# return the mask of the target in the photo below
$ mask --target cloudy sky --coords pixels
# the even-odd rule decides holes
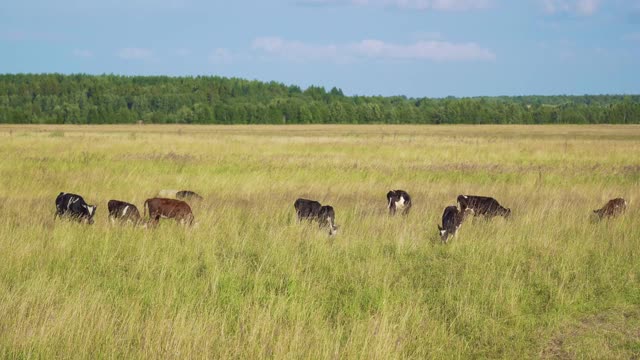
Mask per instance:
[[[106,1],[84,0],[23,0],[0,2],[0,73],[40,73],[44,72],[143,75],[214,75],[273,81],[299,85],[337,86],[349,95],[405,95],[413,97],[475,96],[488,95],[640,93],[640,0],[261,0],[210,1],[202,0],[120,0]]]

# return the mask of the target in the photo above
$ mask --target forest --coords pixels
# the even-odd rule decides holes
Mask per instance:
[[[109,124],[142,122],[147,123],[242,124],[309,124],[313,123],[350,124],[590,124],[609,123],[613,124],[640,123],[640,95],[520,96],[480,97],[412,98],[404,96],[346,96],[341,89],[334,87],[329,90],[318,86],[311,86],[305,89],[295,85],[215,76],[182,77],[64,74],[0,74],[0,123],[43,124]]]

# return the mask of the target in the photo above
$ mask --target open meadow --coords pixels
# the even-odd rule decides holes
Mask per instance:
[[[640,126],[392,126],[388,125],[230,126],[20,126],[0,125],[0,358],[284,358],[288,359],[491,358],[640,358]],[[142,203],[162,189],[194,190],[205,199],[191,204],[197,225],[189,229],[166,219],[156,228],[110,225],[106,202],[113,198],[136,204],[142,213]],[[446,205],[454,205],[458,194],[490,195],[512,210],[511,218],[469,219],[446,245],[441,244],[437,228]],[[300,196],[334,206],[339,232],[333,237],[313,223],[297,223],[292,203]],[[55,199],[60,192],[74,192],[98,207],[94,226],[54,219]],[[385,195],[391,189],[404,189],[412,195],[413,207],[409,216],[388,216]],[[622,217],[598,222],[591,212],[616,196],[625,198],[630,205]]]

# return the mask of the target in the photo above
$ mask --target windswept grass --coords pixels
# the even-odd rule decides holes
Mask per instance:
[[[0,126],[0,357],[7,358],[203,358],[537,358],[632,358],[640,356],[640,126],[243,126],[218,127],[130,126]],[[167,221],[154,229],[111,226],[107,220],[107,200],[118,199],[141,205],[161,189],[192,189],[206,198],[192,206],[198,226],[188,229]],[[514,213],[511,219],[469,220],[446,246],[440,244],[436,226],[444,209],[462,193],[494,196]],[[292,203],[301,196],[335,206],[340,232],[331,238],[314,224],[296,224]],[[91,204],[98,204],[95,226],[53,220],[55,198],[60,191],[79,193]],[[413,197],[414,206],[408,218],[387,216],[385,193],[392,188],[406,189]],[[628,212],[621,218],[595,223],[590,212],[616,196],[630,200]]]

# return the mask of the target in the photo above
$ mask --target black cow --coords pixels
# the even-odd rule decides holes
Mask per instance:
[[[74,194],[61,192],[57,197],[55,202],[56,206],[56,212],[54,216],[54,220],[59,216],[66,216],[80,222],[85,222],[92,225],[94,222],[93,218],[96,212],[97,206],[95,205],[88,205],[81,196]]]
[[[294,207],[296,211],[298,221],[305,219],[311,220],[317,218],[318,215],[322,206],[318,201],[311,200],[299,198],[294,203]]]
[[[192,191],[188,190],[177,191],[175,197],[180,200],[203,200],[202,196]]]
[[[338,227],[335,223],[335,212],[332,206],[323,206],[317,201],[299,198],[294,203],[294,207],[296,211],[298,221],[305,219],[318,221],[320,227],[329,227],[329,234],[334,235],[337,231]]]
[[[411,198],[408,193],[402,190],[392,190],[387,193],[387,202],[390,215],[395,215],[396,210],[402,210],[402,215],[407,215],[412,205]]]
[[[438,225],[439,233],[440,231],[441,240],[446,244],[450,236],[455,236],[458,230],[468,215],[473,214],[474,211],[467,207],[465,210],[460,210],[455,206],[447,206],[444,210],[442,218],[442,226]]]
[[[500,205],[497,200],[491,197],[468,195],[460,195],[456,198],[462,212],[463,211],[468,208],[473,210],[475,216],[482,215],[488,218],[498,216],[509,217],[511,213],[511,210]]]
[[[624,213],[627,206],[627,202],[622,198],[614,198],[616,199],[609,200],[602,208],[597,210],[592,211],[597,215],[600,220],[606,217],[615,217]]]
[[[135,224],[139,223],[141,221],[141,217],[139,211],[135,205],[125,202],[117,200],[110,200],[108,203],[109,219],[113,222],[118,221],[127,222],[131,222]]]

